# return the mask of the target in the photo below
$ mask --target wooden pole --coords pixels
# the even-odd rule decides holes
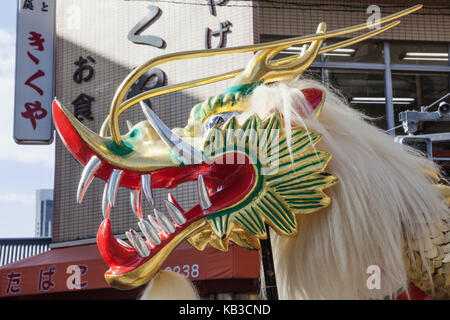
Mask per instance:
[[[260,240],[261,248],[261,255],[263,267],[264,276],[265,280],[265,288],[267,300],[278,300],[278,294],[274,267],[272,250],[271,246],[269,228],[270,227],[266,226],[267,234],[267,240]]]

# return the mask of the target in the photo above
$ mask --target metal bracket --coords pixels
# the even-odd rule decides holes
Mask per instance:
[[[427,158],[433,161],[450,161],[450,158],[433,158],[433,142],[444,141],[450,141],[450,132],[446,133],[429,134],[421,135],[400,135],[395,137],[395,142],[406,145],[410,146],[421,151],[425,154]]]
[[[421,107],[421,111],[411,110],[404,111],[399,113],[399,120],[402,122],[403,128],[406,134],[411,135],[417,132],[420,122],[429,121],[437,122],[440,121],[450,121],[450,105],[446,102],[442,100],[449,96],[450,96],[450,93],[448,93],[430,105],[425,107]],[[432,112],[428,112],[427,110],[438,103],[440,101],[437,111]]]

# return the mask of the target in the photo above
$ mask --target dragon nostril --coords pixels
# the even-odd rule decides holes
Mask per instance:
[[[139,137],[139,133],[140,133],[138,129],[135,129],[131,131],[129,135],[129,136],[131,139],[135,139]]]

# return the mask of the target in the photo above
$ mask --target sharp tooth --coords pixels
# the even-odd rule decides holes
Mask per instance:
[[[105,219],[108,219],[110,215],[111,205],[108,200],[107,196],[109,187],[109,184],[107,183],[106,182],[103,194],[102,203],[102,209],[103,215]]]
[[[178,207],[169,201],[164,199],[165,205],[170,215],[176,224],[180,226],[184,224],[187,220],[183,213],[180,211]]]
[[[131,190],[130,191],[130,200],[132,209],[139,219],[142,219],[142,213],[141,200],[141,196],[142,194],[141,189],[133,189]]]
[[[132,245],[137,251],[141,257],[146,257],[150,254],[150,250],[144,240],[132,229],[125,233],[128,239]]]
[[[126,242],[119,238],[116,238],[117,242],[118,242],[122,245],[126,247],[131,248],[131,246]]]
[[[203,159],[203,155],[202,152],[183,140],[171,131],[158,117],[145,102],[141,101],[140,104],[143,111],[147,119],[151,125],[153,127],[160,137],[175,154],[182,159],[183,163],[188,165],[202,163]]]
[[[168,193],[168,201],[175,205],[181,210],[184,212],[183,210],[176,200],[174,196],[170,193]]]
[[[132,123],[128,120],[127,119],[126,123],[129,131],[131,131],[132,127],[133,127]]]
[[[160,226],[156,220],[156,218],[152,215],[148,215],[148,219],[151,225],[157,232],[158,233],[160,233],[162,230],[161,226]]]
[[[151,255],[150,254],[150,249],[144,239],[138,234],[133,230],[132,231],[133,235],[134,233],[135,238],[138,242],[145,256]]]
[[[153,207],[154,203],[152,190],[151,183],[151,175],[149,174],[144,174],[142,175],[141,176],[141,183],[142,189],[147,200],[150,203]]]
[[[108,195],[108,200],[110,203],[113,208],[115,206],[115,202],[118,189],[120,185],[120,181],[123,175],[123,171],[118,169],[113,169],[110,178],[108,182],[109,187],[107,197]]]
[[[77,200],[79,204],[82,202],[85,193],[88,187],[94,178],[95,177],[95,173],[101,164],[101,160],[96,156],[93,156],[88,162],[85,167],[82,173],[77,192]]]
[[[212,204],[209,197],[208,191],[204,182],[203,176],[199,174],[198,179],[197,187],[199,199],[201,208],[205,210],[206,209],[208,209]]]
[[[157,221],[162,228],[166,233],[170,235],[171,234],[175,231],[175,227],[173,223],[161,212],[157,209],[154,209],[155,214]]]
[[[152,244],[157,245],[161,244],[161,240],[157,232],[153,226],[150,223],[143,219],[141,219],[138,223],[139,226],[142,232],[147,239],[147,240],[151,242]]]

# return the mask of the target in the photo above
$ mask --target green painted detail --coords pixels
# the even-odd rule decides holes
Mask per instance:
[[[110,140],[111,141],[107,141],[104,143],[105,145],[108,149],[110,151],[116,155],[121,156],[126,156],[133,152],[133,145],[130,143],[126,141],[123,141],[123,145],[117,145],[114,141]]]
[[[292,150],[292,154],[299,152],[307,146],[311,144],[311,141],[308,141],[306,142]],[[288,151],[288,146],[286,146],[284,147],[278,151],[279,153],[280,154],[281,154],[286,151]],[[302,137],[299,141],[296,141],[297,143],[302,141],[311,136],[305,135],[307,136]],[[311,137],[312,143],[316,141],[318,137],[316,135],[315,137]]]
[[[315,203],[319,202],[324,198],[320,197],[313,197],[311,198],[305,198],[291,199],[287,199],[286,202],[294,204],[299,203]]]
[[[142,134],[142,131],[136,128],[132,130],[128,135],[129,138],[134,140],[140,138]]]
[[[185,167],[185,165],[182,159],[171,149],[169,150],[169,154],[171,158],[174,162],[178,163],[178,166],[181,167]]]
[[[277,189],[278,194],[279,194],[285,198],[286,198],[290,196],[295,197],[305,195],[316,195],[318,194],[317,191],[313,190],[309,191],[289,190],[283,191],[278,191]]]
[[[193,116],[195,120],[199,120],[199,122],[202,118],[201,113],[201,103],[200,103],[196,105],[195,105],[193,109]]]
[[[287,233],[291,233],[288,227],[284,224],[282,222],[277,216],[273,214],[267,206],[267,205],[263,203],[261,204],[264,204],[259,207],[270,220],[272,222],[280,229],[286,232]]]
[[[275,207],[277,205],[286,221],[293,227],[295,228],[296,226],[295,220],[293,216],[287,209],[286,205],[285,205],[270,191],[268,191],[268,194],[272,197],[268,197],[267,200],[270,203]],[[275,205],[274,203],[275,201]]]
[[[249,159],[255,171],[255,183],[250,193],[240,202],[211,214],[205,217],[216,234],[223,237],[229,234],[233,221],[258,238],[264,238],[267,232],[265,223],[269,223],[279,234],[288,235],[296,234],[297,228],[297,222],[294,214],[310,213],[327,205],[329,200],[322,190],[336,181],[336,177],[320,174],[331,156],[327,152],[313,150],[313,146],[321,136],[295,127],[291,137],[292,153],[288,152],[286,137],[282,126],[281,117],[278,113],[274,113],[268,120],[262,121],[257,115],[248,118],[241,126],[233,117],[221,128],[217,128],[214,134],[207,137],[203,148],[206,160],[230,153],[235,153],[244,155]],[[276,155],[279,156],[278,168],[272,169],[272,164],[266,161]],[[266,151],[272,151],[273,156],[263,158],[262,154],[268,155]],[[281,153],[276,151],[281,149]]]
[[[299,182],[288,184],[283,185],[279,187],[277,187],[277,190],[289,189],[293,188],[294,189],[299,186],[302,186],[310,182],[322,181],[324,183],[328,183],[328,180],[323,178],[324,177],[319,177],[321,178],[310,179]]]
[[[306,134],[302,131],[299,131],[297,132],[291,136],[291,140],[293,140],[295,144],[296,144],[310,137],[310,135],[306,135],[300,138],[300,140],[296,140],[299,135]],[[284,140],[283,143],[280,143],[281,148],[280,146],[279,152],[280,154],[286,151],[288,151],[288,147],[287,143],[284,143],[288,140]],[[296,152],[298,150],[292,150],[292,153]],[[309,144],[309,141],[308,142]],[[292,147],[292,144],[291,145]]]
[[[259,146],[260,150],[265,150],[267,155],[266,147],[271,145],[274,140],[276,144],[276,140],[274,137],[273,131],[276,130],[281,130],[282,126],[281,125],[280,116],[278,113],[274,113],[276,114],[272,117],[270,119],[266,126],[264,128],[263,135],[259,138],[261,139],[263,143]],[[281,141],[281,137],[277,137],[280,141]]]
[[[225,232],[223,233],[227,233],[229,225],[230,215],[226,215],[228,216],[225,216],[225,220],[226,218],[225,223],[224,230]]]
[[[261,84],[262,84],[262,80],[257,82],[246,84],[241,84],[227,88],[222,94],[222,96],[226,96],[228,94],[233,94],[234,97],[238,93],[244,95],[242,96],[247,96],[253,93],[254,89]]]
[[[239,223],[248,231],[254,235],[257,235],[257,232],[252,225],[248,224],[247,221],[243,221],[245,220],[243,216],[236,216],[235,218],[238,223]]]
[[[297,190],[301,190],[305,189],[314,188],[321,186],[322,186],[326,183],[330,183],[328,181],[324,183],[319,183],[313,184],[302,186],[297,186],[294,188],[293,189]]]
[[[218,221],[217,217],[216,219],[212,219],[212,220],[214,224],[215,229],[218,231],[220,231],[219,228],[217,221],[218,223],[217,219]],[[218,218],[220,218],[219,216]]]
[[[251,217],[250,218],[254,220],[259,230],[262,232],[260,233],[265,233],[266,231],[266,229],[264,223],[261,219],[260,215],[256,212],[255,212],[254,208],[251,208],[253,214],[249,216]],[[256,218],[257,221],[255,221]]]
[[[318,156],[317,155],[316,153],[310,153],[306,155],[298,158],[296,159],[294,159],[293,163],[289,162],[287,162],[280,164],[279,168],[293,164],[295,164],[308,159],[314,156]],[[305,169],[307,166],[308,165],[305,165]]]
[[[242,215],[236,215],[235,219],[239,222],[248,230],[255,235],[257,235],[260,233],[257,229],[255,225],[245,216],[241,214]]]
[[[217,215],[212,216],[212,215],[208,216],[207,219],[211,221],[214,232],[221,238],[223,238],[228,232],[230,217],[232,215],[226,214],[225,214],[217,216]]]
[[[322,205],[309,205],[297,206],[295,205],[290,207],[293,208],[291,209],[298,210],[313,209],[317,208],[321,208],[324,206]]]
[[[251,221],[246,217],[252,217],[253,215],[246,212],[245,214],[243,213],[239,214],[235,216],[236,221],[239,223],[251,233],[255,236],[258,237],[264,236],[266,232],[265,228],[262,230],[257,226],[251,223]]]
[[[235,218],[242,226],[248,230],[253,234],[258,237],[264,236],[266,233],[266,229],[260,217],[260,214],[256,212],[255,211],[253,207],[249,207],[250,210],[246,209],[243,210],[238,213],[235,217]]]
[[[283,180],[277,183],[271,184],[271,187],[277,187],[282,186],[291,182],[293,182],[296,180],[304,178],[309,176],[315,174],[314,172],[308,172],[308,173],[300,175],[297,175],[292,178],[287,180]],[[292,176],[292,174],[293,173],[289,172],[282,175],[280,176],[284,177],[287,175]],[[271,180],[271,179],[267,179],[269,183]],[[280,180],[280,178],[276,179],[279,180]]]

